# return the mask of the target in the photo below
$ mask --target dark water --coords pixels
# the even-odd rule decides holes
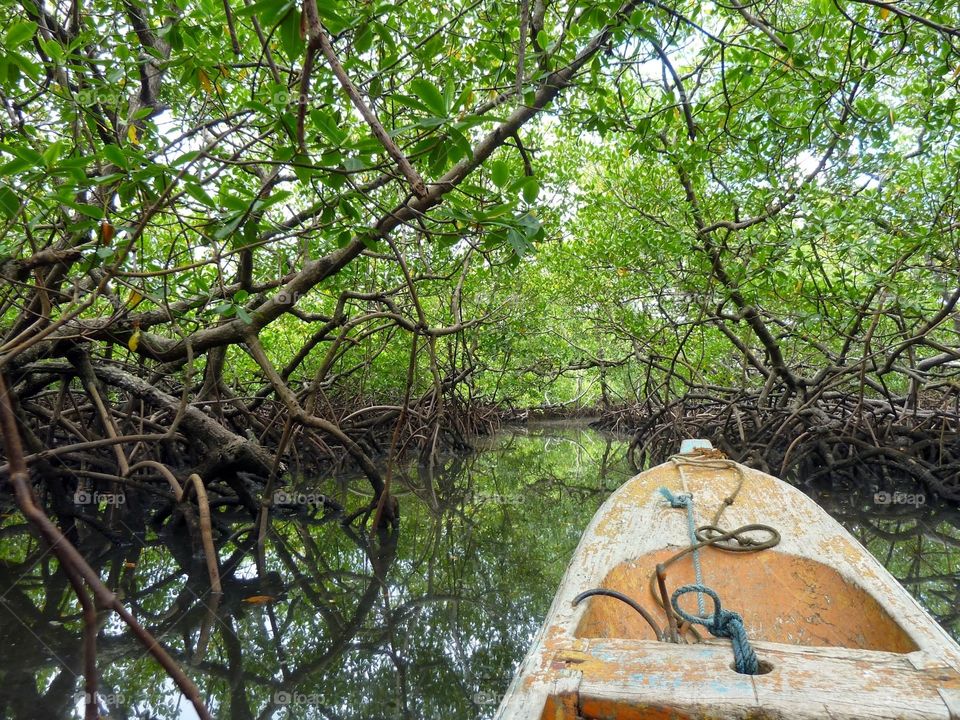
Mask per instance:
[[[607,495],[633,474],[625,459],[626,441],[582,428],[546,427],[500,434],[471,456],[449,458],[432,472],[414,468],[403,474],[402,521],[396,533],[378,538],[347,531],[318,506],[305,506],[275,519],[261,571],[257,566],[248,519],[221,512],[219,554],[225,594],[218,603],[211,597],[202,555],[183,526],[106,537],[78,523],[79,543],[92,564],[197,682],[215,717],[352,719],[490,717],[545,614],[581,532]],[[15,513],[4,517],[0,534],[0,639],[5,652],[0,668],[0,718],[81,718],[80,610],[56,564]],[[816,486],[803,488],[836,517],[896,575],[954,637],[960,638],[960,511],[905,481],[858,488],[820,477]],[[195,718],[192,708],[116,619],[104,612],[98,643],[102,710],[112,718]],[[353,509],[366,501],[333,478],[291,487],[305,496],[322,493]]]

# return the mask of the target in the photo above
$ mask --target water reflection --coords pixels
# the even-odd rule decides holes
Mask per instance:
[[[814,457],[799,463],[789,479],[803,489],[848,530],[904,585],[954,638],[960,641],[960,509],[957,504],[938,497],[919,479],[911,476],[901,467],[885,463],[882,456],[867,453],[860,461],[826,471]]]
[[[544,616],[581,532],[605,497],[631,475],[624,440],[583,429],[550,426],[499,434],[474,454],[446,457],[434,467],[410,468],[403,476],[401,529],[372,537],[343,526],[330,506],[342,505],[348,513],[365,502],[342,478],[298,483],[292,490],[325,495],[335,503],[290,505],[275,517],[258,561],[255,528],[244,514],[216,513],[223,597],[211,596],[202,552],[181,521],[171,521],[159,529],[137,523],[129,533],[105,535],[81,520],[72,534],[100,574],[193,676],[216,717],[241,719],[294,718],[355,719],[489,717]],[[67,583],[47,551],[35,541],[18,514],[8,514],[0,530],[0,639],[7,651],[0,688],[0,717],[18,718],[80,718],[80,612]],[[899,502],[916,487],[888,484],[859,491],[851,477],[828,478],[799,473],[797,482],[865,543],[954,635],[960,638],[960,512],[935,498]],[[193,712],[138,644],[107,614],[103,614],[99,642],[102,710],[112,718],[192,718]]]

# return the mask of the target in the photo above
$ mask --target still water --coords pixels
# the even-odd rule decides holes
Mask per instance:
[[[229,719],[306,718],[356,720],[490,717],[544,616],[582,530],[608,494],[633,474],[626,459],[627,440],[583,428],[543,426],[505,432],[489,439],[473,455],[448,457],[434,469],[412,467],[400,474],[402,519],[398,531],[375,539],[342,526],[334,514],[311,502],[323,495],[352,510],[367,501],[355,491],[365,484],[344,478],[299,483],[285,491],[307,503],[276,516],[259,564],[249,517],[224,509],[217,511],[218,552],[225,593],[219,600],[211,595],[203,557],[182,525],[136,526],[124,532],[93,530],[97,517],[79,520],[75,539],[99,573],[196,681],[215,717]],[[0,526],[0,637],[5,653],[0,666],[0,718],[82,718],[80,612],[69,586],[46,548],[36,542],[18,513],[9,513]],[[820,477],[815,487],[796,481],[874,553],[954,637],[960,638],[960,511],[908,482],[875,487],[868,477],[858,487]],[[102,712],[111,718],[193,718],[197,716],[150,657],[112,616],[103,612],[98,644]]]

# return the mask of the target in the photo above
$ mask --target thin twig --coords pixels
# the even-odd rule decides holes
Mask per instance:
[[[308,36],[310,40],[307,51],[308,60],[316,50],[322,52],[337,79],[376,137],[396,163],[399,169],[409,183],[415,195],[419,198],[425,198],[428,194],[425,184],[406,156],[393,141],[371,108],[366,105],[358,90],[344,70],[320,21],[315,0],[305,0],[304,9]],[[300,112],[301,116],[306,112],[306,97],[301,98]],[[301,126],[303,120],[298,120],[298,130]],[[307,74],[306,62],[304,73]]]

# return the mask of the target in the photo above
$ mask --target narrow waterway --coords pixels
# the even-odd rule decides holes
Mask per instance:
[[[210,595],[202,554],[177,528],[158,533],[149,529],[113,539],[86,532],[82,548],[99,572],[196,680],[217,718],[294,718],[354,719],[490,717],[545,614],[580,534],[606,496],[631,476],[624,439],[579,427],[545,426],[499,433],[471,455],[446,457],[434,470],[411,467],[400,474],[402,515],[399,531],[375,539],[345,529],[319,500],[330,497],[351,510],[366,501],[347,488],[363,485],[336,478],[304,480],[287,489],[287,509],[275,516],[262,568],[258,570],[248,519],[221,514],[219,555],[225,592],[219,600]],[[7,654],[0,685],[0,718],[81,718],[80,612],[68,585],[45,548],[38,544],[18,514],[4,518],[0,536],[0,640]],[[820,475],[814,485],[793,479],[867,546],[954,637],[960,638],[960,511],[903,478],[865,479],[856,486]],[[193,718],[193,710],[124,628],[105,612],[99,641],[102,709],[112,718]]]

